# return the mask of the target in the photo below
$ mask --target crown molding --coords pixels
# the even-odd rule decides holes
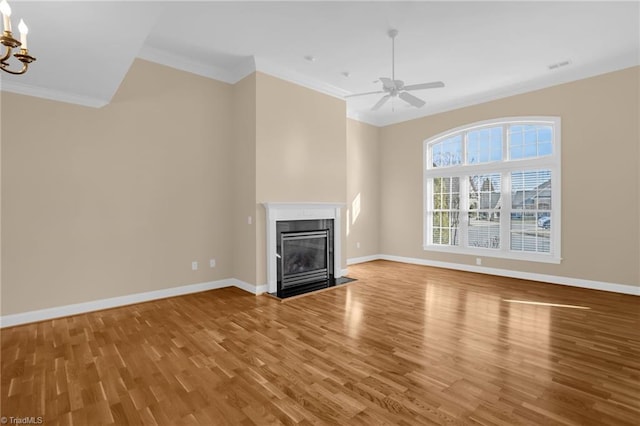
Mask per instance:
[[[181,70],[228,83],[234,84],[252,73],[257,71],[340,99],[344,98],[349,92],[334,86],[304,75],[294,70],[289,70],[263,58],[252,56],[240,61],[236,66],[230,69],[214,66],[202,62],[194,61],[182,56],[169,53],[160,49],[149,47],[144,47],[137,56],[142,59]]]
[[[343,100],[346,95],[350,94],[350,92],[332,85],[304,75],[294,70],[287,69],[262,58],[255,57],[255,64],[256,71],[273,76],[297,85],[308,88],[327,95]]]
[[[350,109],[347,102],[347,117],[379,127],[383,127],[467,107],[513,96],[585,79],[621,70],[640,65],[640,55],[636,52],[627,52],[629,53],[604,59],[600,61],[583,65],[575,64],[557,71],[550,71],[544,76],[524,82],[477,94],[453,101],[440,104],[422,109],[413,109],[397,112],[393,115],[382,116],[369,111],[361,112]]]
[[[636,52],[629,52],[588,64],[573,64],[569,67],[554,71],[550,71],[544,76],[524,82],[477,94],[453,101],[442,103],[421,109],[410,109],[385,115],[368,111],[357,111],[347,105],[346,113],[348,118],[378,127],[383,127],[500,99],[567,83],[640,65],[640,55]],[[254,72],[258,71],[315,91],[343,100],[350,92],[307,76],[294,70],[289,70],[263,58],[249,57],[240,60],[233,69],[229,69],[193,60],[152,47],[143,47],[137,56],[142,59],[230,84],[234,84]],[[105,99],[69,92],[39,87],[0,79],[0,89],[4,91],[96,108],[100,108],[108,104],[111,99]]]
[[[62,102],[96,108],[100,108],[106,105],[110,102],[110,99],[105,99],[76,94],[69,92],[50,89],[8,81],[0,81],[0,89],[3,91],[8,92]]]
[[[220,81],[232,84],[238,81],[234,73],[224,68],[198,61],[193,60],[181,55],[177,55],[160,49],[144,46],[138,54],[138,58],[170,67]]]

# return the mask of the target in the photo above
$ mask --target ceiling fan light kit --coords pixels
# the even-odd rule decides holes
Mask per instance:
[[[385,77],[380,77],[378,81],[382,83],[382,90],[349,95],[346,98],[376,94],[386,94],[370,109],[373,111],[380,109],[389,99],[397,97],[403,100],[412,106],[419,108],[425,105],[425,101],[407,92],[410,91],[437,88],[441,88],[446,85],[441,81],[408,85],[404,85],[404,81],[395,79],[395,38],[398,34],[397,29],[390,29],[387,34],[392,39],[392,67],[391,78]]]

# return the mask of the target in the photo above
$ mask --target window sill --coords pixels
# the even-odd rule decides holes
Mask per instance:
[[[456,254],[480,257],[489,257],[503,259],[514,260],[543,263],[559,264],[563,261],[561,257],[556,257],[550,254],[528,253],[506,251],[502,251],[491,249],[484,249],[480,248],[474,249],[467,248],[467,249],[457,247],[428,245],[429,246],[423,246],[423,250],[427,251],[442,252],[452,254]]]

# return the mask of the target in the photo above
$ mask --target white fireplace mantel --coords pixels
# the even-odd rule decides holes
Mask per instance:
[[[340,278],[342,273],[341,258],[341,209],[346,204],[342,203],[301,203],[269,202],[263,204],[266,210],[266,238],[267,270],[268,292],[274,294],[277,290],[277,267],[276,263],[277,259],[277,244],[276,221],[304,220],[325,219],[333,219],[334,223],[333,227],[334,233],[334,246],[333,250],[334,256],[333,262],[334,268],[334,278]]]

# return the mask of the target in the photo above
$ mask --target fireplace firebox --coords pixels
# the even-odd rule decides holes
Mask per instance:
[[[277,260],[277,296],[283,298],[327,287],[334,277],[333,270],[333,219],[320,219],[314,220],[276,221],[277,243],[276,254]]]

